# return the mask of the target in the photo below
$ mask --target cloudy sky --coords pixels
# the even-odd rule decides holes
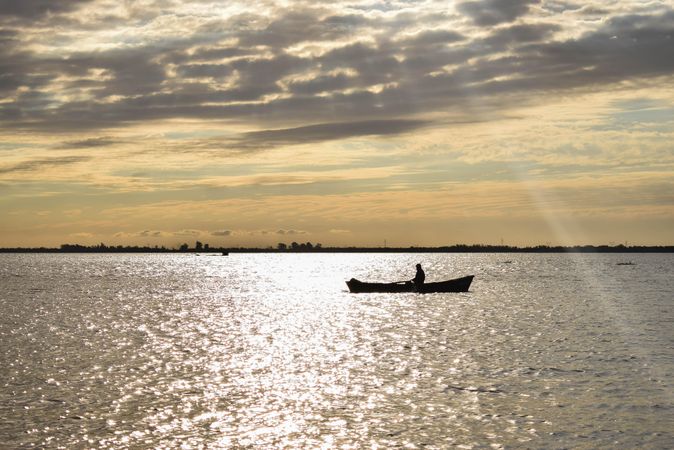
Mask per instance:
[[[674,0],[391,0],[310,1],[116,0],[0,0],[0,246],[58,245],[66,242],[120,244],[172,245],[199,240],[215,245],[274,245],[278,242],[320,242],[326,245],[446,245],[458,243],[557,244],[674,244]]]

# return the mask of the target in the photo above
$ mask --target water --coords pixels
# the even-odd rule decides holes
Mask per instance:
[[[279,448],[422,448],[673,448],[674,394],[672,380],[674,365],[674,255],[380,254],[234,254],[228,257],[200,255],[25,255],[0,255],[0,447],[97,448],[242,447]],[[344,279],[395,280],[413,277],[416,262],[423,263],[429,281],[471,274],[477,275],[468,294],[348,294]],[[616,265],[631,260],[635,265]]]

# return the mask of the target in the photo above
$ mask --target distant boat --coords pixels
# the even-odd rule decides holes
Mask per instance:
[[[354,278],[346,282],[351,293],[361,293],[382,292],[386,293],[409,292],[431,293],[452,292],[467,292],[474,277],[473,275],[445,281],[424,283],[418,291],[417,287],[414,283],[408,282],[386,283],[380,283],[362,282]]]
[[[227,252],[222,252],[222,256],[228,256],[229,253]]]
[[[633,262],[629,261],[630,262],[619,262],[615,265],[637,265]]]

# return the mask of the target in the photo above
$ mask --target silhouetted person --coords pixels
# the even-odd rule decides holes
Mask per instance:
[[[424,284],[425,278],[425,274],[421,266],[421,264],[417,264],[416,267],[416,274],[413,280],[411,281],[418,287],[419,287]]]

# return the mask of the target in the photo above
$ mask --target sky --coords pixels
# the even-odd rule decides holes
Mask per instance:
[[[200,241],[215,246],[275,246],[280,242],[319,242],[326,246],[434,246],[459,244],[560,245],[674,245],[674,0],[444,0],[259,1],[167,0],[0,0],[0,247],[57,246],[62,243],[169,246]]]

